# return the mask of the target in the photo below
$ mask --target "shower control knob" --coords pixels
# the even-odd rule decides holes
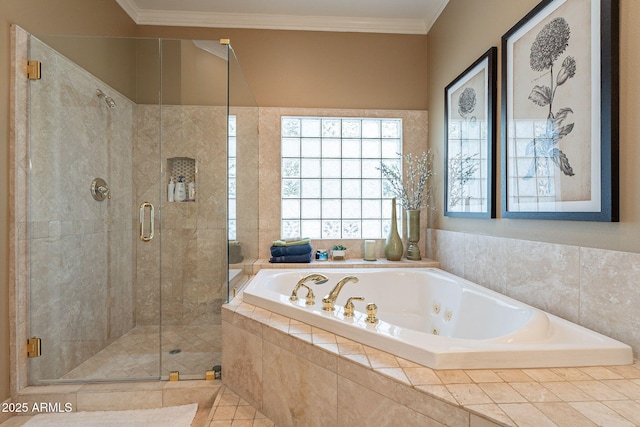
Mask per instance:
[[[97,201],[102,201],[107,198],[111,199],[110,190],[105,180],[101,178],[95,178],[91,184],[90,190],[93,198]]]

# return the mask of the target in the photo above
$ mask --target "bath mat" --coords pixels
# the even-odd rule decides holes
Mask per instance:
[[[193,404],[152,409],[111,411],[72,412],[68,413],[42,414],[37,415],[30,419],[24,426],[33,427],[84,427],[88,426],[97,427],[189,427],[195,416],[198,404]]]

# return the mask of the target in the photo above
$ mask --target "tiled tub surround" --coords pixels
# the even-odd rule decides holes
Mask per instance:
[[[384,268],[372,269],[336,268],[322,270],[324,283],[306,282],[315,297],[313,301],[306,301],[307,289],[299,288],[296,301],[290,301],[294,285],[319,270],[312,268],[304,270],[283,268],[261,270],[243,290],[243,300],[248,303],[334,333],[435,369],[463,369],[557,367],[569,367],[603,365],[620,365],[632,363],[632,350],[628,345],[599,334],[436,268],[426,269]],[[329,295],[336,286],[343,286],[336,298],[333,310],[326,310],[323,295]],[[347,299],[357,295],[365,301],[354,301],[355,309],[349,318],[346,313]],[[368,304],[377,304],[376,324],[368,322]]]
[[[239,297],[223,307],[223,382],[279,426],[324,426],[328,425],[347,426],[387,425],[464,426],[482,427],[491,426],[640,426],[640,361],[632,365],[568,368],[466,370],[434,370],[246,303]]]
[[[440,262],[442,269],[496,291],[630,345],[637,359],[640,351],[640,254],[566,245],[480,235],[433,229],[428,231],[428,256]]]

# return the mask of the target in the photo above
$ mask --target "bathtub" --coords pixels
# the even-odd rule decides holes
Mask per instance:
[[[627,345],[441,270],[428,268],[355,268],[333,269],[263,269],[249,282],[243,291],[243,300],[248,303],[334,333],[361,343],[435,369],[469,369],[567,367],[629,364],[633,362],[632,348]],[[301,278],[310,273],[322,273],[330,279],[326,284],[307,283],[316,296],[314,305],[305,304],[306,289],[302,288],[298,291],[299,300],[291,302],[290,295],[295,285]],[[360,281],[346,283],[336,302],[334,311],[322,310],[322,299],[340,279],[350,275],[356,276]],[[354,317],[346,317],[343,307],[349,297],[364,297],[366,301],[355,301]],[[376,303],[378,323],[366,323],[367,315],[365,307],[369,303]]]

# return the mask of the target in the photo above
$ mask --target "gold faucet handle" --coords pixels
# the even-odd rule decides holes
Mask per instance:
[[[305,299],[306,301],[306,305],[314,305],[315,303],[315,295],[310,287],[307,287],[308,291]]]
[[[294,302],[298,300],[297,291],[302,287],[307,289],[307,294],[305,298],[306,302],[306,305],[314,305],[315,303],[315,295],[310,287],[304,284],[300,283],[296,286],[296,287],[292,292],[291,296],[289,298],[290,301]]]
[[[366,299],[363,297],[349,297],[344,307],[344,316],[347,317],[353,317],[354,315],[355,306],[353,302],[351,301],[356,300],[363,301]]]
[[[366,322],[369,323],[374,324],[378,322],[378,320],[376,316],[377,312],[377,305],[374,303],[371,303],[367,304],[366,309],[368,317],[367,316]]]

